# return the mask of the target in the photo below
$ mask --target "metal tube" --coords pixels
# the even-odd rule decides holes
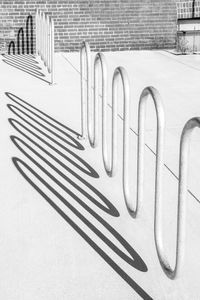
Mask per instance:
[[[91,57],[89,44],[87,42],[83,42],[83,45],[81,46],[80,55],[80,62],[81,82],[81,126],[82,132],[81,137],[82,139],[86,138],[86,127],[88,127],[88,134],[91,141],[92,139],[92,135],[90,121],[91,115],[90,110],[91,90]],[[87,101],[86,103],[85,96],[85,86],[84,81],[85,67],[84,60],[86,63],[86,73],[87,87],[86,91],[87,95]]]
[[[185,233],[186,231],[185,227],[186,225],[186,217],[185,219],[187,208],[186,209],[187,187],[188,164],[189,152],[190,139],[192,132],[195,127],[200,127],[200,119],[198,116],[197,118],[193,118],[188,121],[185,125],[183,129],[180,141],[179,169],[179,181],[178,198],[177,221],[176,246],[176,252],[175,265],[174,270],[170,265],[166,259],[164,255],[163,247],[161,238],[161,234],[158,234],[158,237],[156,237],[156,247],[160,263],[166,275],[171,279],[175,278],[180,277],[181,270],[183,266]],[[157,227],[157,232],[159,229]]]
[[[42,11],[41,18],[41,58],[44,62],[44,32],[45,34],[44,27],[44,20],[45,16],[43,12]]]
[[[99,94],[98,89],[99,89],[98,82],[98,74],[99,66],[101,66],[102,89],[102,152],[104,167],[108,175],[111,173],[111,162],[109,158],[108,147],[106,138],[107,130],[107,125],[106,127],[107,121],[107,70],[107,66],[106,62],[105,57],[102,53],[97,53],[95,57],[94,64],[94,137],[92,142],[92,146],[95,147],[98,145],[99,138],[98,137],[99,130],[98,127],[98,115],[99,117],[98,110],[99,106],[98,102],[99,98]]]
[[[38,9],[36,9],[35,19],[36,33],[36,55],[38,55],[38,53],[39,51],[38,52],[39,46],[38,39],[39,33],[38,18],[39,17],[38,14]]]
[[[188,121],[183,129],[180,142],[179,169],[179,183],[178,198],[177,223],[175,261],[175,268],[171,267],[166,257],[163,244],[162,221],[162,177],[164,161],[163,157],[164,143],[165,123],[164,109],[161,97],[158,91],[153,87],[146,87],[142,92],[140,96],[138,111],[138,138],[137,161],[137,197],[136,204],[133,203],[130,195],[129,182],[128,178],[129,176],[129,117],[130,91],[129,79],[126,70],[122,67],[116,68],[113,75],[112,84],[112,140],[111,159],[108,159],[108,153],[106,137],[107,128],[106,126],[107,116],[106,112],[107,98],[107,69],[104,57],[102,53],[97,53],[94,62],[94,120],[92,120],[89,109],[90,103],[90,92],[91,88],[90,81],[90,51],[88,43],[84,43],[81,48],[80,55],[81,77],[81,98],[82,116],[81,120],[82,124],[82,137],[86,137],[86,121],[87,119],[88,133],[90,144],[95,148],[98,143],[98,102],[99,98],[98,89],[98,68],[101,64],[102,86],[102,153],[105,169],[109,176],[114,176],[117,168],[117,87],[118,79],[121,78],[123,90],[123,102],[124,106],[123,113],[124,117],[123,124],[123,189],[125,201],[130,215],[135,218],[138,214],[143,199],[144,181],[144,160],[145,138],[145,112],[146,104],[150,95],[155,106],[157,122],[156,149],[155,195],[154,218],[154,237],[158,258],[162,268],[166,275],[171,279],[179,277],[183,265],[185,232],[185,223],[187,188],[188,158],[190,137],[192,132],[195,127],[200,127],[200,118],[193,118]],[[87,66],[86,74],[87,84],[87,103],[85,99],[85,86],[84,82],[85,68],[84,61]],[[86,104],[88,109],[86,111]]]
[[[109,175],[113,177],[116,173],[117,169],[117,117],[118,113],[117,108],[117,88],[118,78],[121,78],[122,82],[123,92],[123,108],[124,106],[123,112],[124,118],[123,123],[123,184],[124,192],[126,191],[127,183],[128,172],[129,152],[129,116],[130,94],[130,87],[128,75],[126,71],[123,67],[120,67],[116,68],[113,75],[112,84],[112,145],[111,166],[111,170]]]
[[[54,50],[55,52],[54,47],[54,22],[53,18],[50,18],[51,35],[51,84],[52,86],[55,82],[55,57]]]
[[[149,94],[153,100],[155,107],[156,111],[157,125],[157,129],[156,152],[156,165],[155,188],[155,205],[158,209],[160,211],[161,196],[162,178],[163,155],[164,141],[165,120],[164,111],[162,100],[160,95],[158,91],[153,87],[148,87],[143,90],[140,97],[138,113],[138,143],[137,178],[137,201],[136,205],[135,216],[136,216],[138,208],[141,203],[143,198],[144,176],[144,154],[145,140],[144,142],[145,136],[145,109],[147,101]]]
[[[44,37],[43,35],[44,43],[44,65],[47,66],[47,40],[48,36],[47,31],[47,15],[45,12],[44,17]]]
[[[41,12],[38,10],[36,10],[36,47],[37,51],[36,52],[41,58],[42,61],[43,59],[44,64],[47,68],[47,69],[50,74],[50,83],[52,86],[55,82],[55,62],[54,35],[54,21],[48,14]]]
[[[37,54],[40,55],[41,55],[41,13],[39,9],[38,12],[38,20],[37,25],[38,23],[38,29],[37,34],[38,34],[37,38],[38,42],[38,50]]]
[[[51,37],[50,22],[50,18],[51,17],[47,16],[47,67],[49,74],[50,72],[50,57],[51,51],[50,47],[51,43]]]

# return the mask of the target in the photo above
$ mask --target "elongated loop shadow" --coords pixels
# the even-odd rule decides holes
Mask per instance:
[[[24,55],[14,55],[2,54],[2,55],[5,59],[6,60],[11,62],[16,63],[22,66],[29,67],[31,67],[29,68],[35,70],[39,70],[43,69],[38,65],[38,62],[31,59],[32,60],[29,60],[25,58],[24,57],[23,59]]]
[[[70,135],[56,126],[51,123],[34,112],[21,104],[22,103],[16,103],[24,109],[22,110],[14,105],[8,104],[7,106],[16,114],[19,116],[19,113],[17,114],[16,111],[16,110],[26,117],[31,120],[38,125],[58,138],[62,141],[71,146],[80,150],[84,150],[84,148],[77,139],[74,138]],[[57,133],[50,128],[52,127],[67,137],[68,140],[67,140]],[[37,117],[37,119],[26,113],[24,110],[29,112],[36,117]],[[37,120],[38,119],[48,124],[48,127],[43,124]],[[72,142],[68,141],[71,140]]]
[[[8,119],[13,128],[25,138],[25,140],[16,136],[12,135],[11,140],[17,148],[29,161],[31,165],[14,156],[12,160],[16,168],[25,179],[59,214],[112,268],[142,299],[152,299],[115,261],[76,224],[71,217],[71,214],[77,218],[120,258],[129,265],[141,272],[147,272],[147,266],[140,256],[127,241],[123,238],[121,234],[117,231],[102,217],[94,209],[96,208],[113,217],[119,217],[119,212],[109,200],[93,186],[68,166],[69,163],[78,170],[94,178],[100,177],[95,170],[82,158],[66,147],[66,145],[83,151],[82,145],[66,132],[67,129],[72,133],[78,134],[57,121],[18,97],[10,93],[5,93],[16,105],[7,104],[8,108],[21,120]],[[70,217],[50,198],[49,193],[54,195],[70,212]],[[84,212],[89,215],[105,229],[103,233],[95,224],[84,215]],[[77,183],[67,175],[66,171],[79,182]],[[90,202],[94,205],[94,208],[89,207]],[[63,134],[67,139],[63,137],[59,134]],[[60,144],[59,140],[65,143]],[[76,207],[72,204],[76,202]],[[81,209],[77,209],[77,204]],[[64,157],[64,161],[60,159]],[[73,191],[69,187],[73,187]],[[84,187],[88,188],[85,191]]]
[[[140,287],[117,263],[90,238],[79,226],[54,203],[50,197],[33,181],[32,176],[33,176],[43,184],[50,191],[62,201],[75,215],[79,218],[90,228],[104,240],[111,248],[114,251],[121,256],[121,250],[116,251],[116,246],[107,238],[93,225],[80,213],[71,205],[49,184],[36,172],[26,163],[22,160],[16,157],[13,157],[12,160],[15,166],[20,173],[35,190],[50,204],[69,225],[71,225],[74,230],[95,250],[118,274],[122,279],[126,281],[129,286],[143,299],[154,299]],[[134,261],[134,267],[142,271],[147,271],[147,268],[145,264],[138,254],[134,251],[132,247],[124,240],[125,247],[129,254],[133,255]],[[26,173],[32,173],[31,179]],[[127,256],[123,252],[123,259]],[[128,256],[128,261],[127,262],[131,259]],[[26,171],[23,170],[26,169]]]
[[[47,188],[53,193],[78,217],[95,233],[117,254],[125,261],[133,267],[143,272],[147,272],[147,267],[143,261],[137,253],[115,229],[96,213],[78,197],[64,185],[40,164],[30,155],[23,149],[26,147],[39,157],[41,158],[41,156],[22,140],[15,137],[11,137],[12,140],[17,147],[35,166],[46,175],[55,183],[60,187],[94,217],[110,232],[125,249],[130,255],[130,257],[122,251],[111,241],[102,233],[88,220],[75,208],[60,194],[56,190],[52,185],[48,183],[39,176],[39,174],[37,178],[41,180],[40,181],[44,183]],[[18,145],[21,143],[23,146]]]
[[[58,130],[59,130],[59,128],[55,126],[51,125],[54,123],[62,127],[63,129],[68,131],[72,133],[77,136],[80,136],[80,133],[78,133],[72,129],[63,124],[57,120],[51,117],[51,116],[37,108],[28,102],[17,96],[9,92],[5,92],[5,95],[11,100],[20,105],[21,101],[24,105],[25,104],[31,108],[35,111],[39,112],[40,115],[42,115],[51,121],[53,122],[49,123],[47,124],[49,124]],[[83,145],[82,148],[83,149],[84,149]],[[64,132],[63,130],[62,132]]]
[[[42,134],[47,138],[55,143],[55,145],[61,146],[64,150],[82,164],[85,168],[82,167],[70,158],[64,153],[59,150],[51,144],[45,139],[42,138],[27,127],[23,125],[23,124],[16,120],[12,119],[9,118],[9,121],[14,128],[19,132],[23,134],[23,132],[16,126],[18,126],[21,127],[31,134],[31,135],[35,137],[42,142],[47,146],[58,154],[75,167],[84,173],[90,176],[95,178],[99,178],[99,176],[97,172],[86,162],[76,154],[75,153],[56,141],[56,140],[47,135],[36,127],[34,126],[30,123],[26,121],[25,122],[33,128]]]
[[[15,59],[15,55],[7,55],[7,58],[2,60],[4,61],[3,62],[19,70],[45,82],[48,83],[50,83],[50,81],[45,79],[45,74],[38,70],[40,68],[34,67],[32,66],[34,65],[30,65],[30,60],[24,59],[23,60]],[[23,54],[22,56],[24,56]]]
[[[37,61],[35,56],[30,54],[28,55],[24,54],[26,55],[11,55],[3,53],[2,56],[6,58],[7,59],[14,58],[12,59],[20,60],[22,62],[37,65],[35,64],[39,64],[39,62]]]
[[[42,151],[44,155],[47,155],[47,158],[41,155],[25,142],[19,138],[15,136],[11,136],[11,139],[18,149],[30,159],[31,159],[30,155],[19,145],[19,142],[34,153],[39,158],[55,171],[64,179],[80,192],[83,195],[94,204],[102,210],[111,215],[117,217],[119,216],[119,212],[109,200],[93,186],[63,163],[44,148],[37,143],[29,137],[21,132],[21,134],[40,150]],[[72,175],[82,183],[94,193],[106,206],[103,205],[91,195],[86,191],[78,185],[55,166],[54,164],[50,163],[49,158],[53,159],[53,160],[61,166]],[[82,202],[82,206],[89,208],[87,205]]]

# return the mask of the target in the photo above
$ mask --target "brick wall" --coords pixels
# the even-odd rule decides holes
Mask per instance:
[[[118,50],[141,49],[172,48],[175,46],[176,24],[176,0],[78,0],[0,0],[0,50],[6,50],[10,40],[16,39],[17,31],[20,27],[25,26],[26,16],[30,13],[34,15],[36,7],[51,14],[55,21],[55,41],[56,51],[77,51],[82,41],[87,39],[94,50]]]
[[[191,18],[193,15],[193,10],[194,12],[194,17],[200,17],[200,0],[178,0],[176,4],[177,8],[177,18],[181,19],[184,18]]]

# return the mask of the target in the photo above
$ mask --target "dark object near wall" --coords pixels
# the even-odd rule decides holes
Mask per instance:
[[[17,54],[34,54],[33,43],[33,19],[31,15],[29,15],[26,20],[26,50],[25,47],[25,43],[24,30],[22,26],[18,31],[17,36]],[[13,41],[12,40],[9,44],[8,48],[8,52],[9,56],[11,53],[11,46],[12,48],[12,54],[16,55],[15,54],[15,42]]]
[[[24,52],[24,33],[23,28],[20,28],[17,35],[17,53],[20,54],[24,54],[25,50]],[[21,38],[21,43],[20,40],[20,36]]]
[[[33,54],[33,19],[31,15],[30,14],[27,18],[26,23],[26,42],[27,50],[27,54]],[[30,40],[29,37],[29,32],[30,34]],[[30,30],[29,27],[29,23],[30,25]]]
[[[13,53],[11,54],[15,55],[15,44],[12,40],[9,44],[8,48],[8,52],[9,56],[11,53],[11,49],[12,47],[12,51]]]

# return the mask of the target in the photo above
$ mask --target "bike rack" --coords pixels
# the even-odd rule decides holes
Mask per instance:
[[[145,110],[146,104],[150,95],[153,100],[156,112],[157,124],[156,149],[156,164],[155,187],[154,226],[154,237],[157,254],[161,266],[164,272],[170,279],[174,279],[180,276],[184,255],[186,201],[187,195],[187,179],[189,143],[191,134],[195,127],[200,127],[200,118],[191,118],[185,125],[183,129],[180,141],[179,166],[179,180],[178,199],[177,222],[175,259],[175,266],[173,269],[166,258],[163,246],[163,240],[161,227],[162,215],[162,171],[164,163],[163,158],[165,127],[165,119],[164,110],[160,93],[153,87],[145,87],[140,96],[138,111],[138,120],[137,175],[137,198],[135,206],[131,201],[128,176],[129,154],[129,133],[130,127],[129,120],[130,86],[128,76],[126,70],[122,67],[117,67],[114,72],[112,80],[112,127],[111,160],[108,160],[108,150],[106,138],[107,127],[106,126],[107,116],[106,112],[107,98],[107,67],[104,55],[101,53],[97,53],[94,60],[94,116],[90,113],[91,89],[91,65],[90,48],[88,43],[84,42],[81,47],[80,51],[81,89],[81,98],[82,116],[81,118],[82,132],[81,138],[86,138],[86,128],[88,135],[89,141],[92,147],[98,146],[98,102],[99,98],[98,87],[98,69],[101,64],[102,93],[102,155],[105,169],[107,174],[111,177],[116,174],[117,164],[117,88],[118,78],[121,78],[123,90],[123,101],[124,105],[123,116],[123,172],[122,176],[124,197],[127,208],[130,214],[133,218],[137,217],[143,197],[144,183],[144,160],[145,138]],[[84,96],[87,95],[87,102]],[[86,72],[86,78],[83,77]],[[87,85],[84,84],[87,80]]]
[[[162,267],[165,273],[168,277],[172,279],[180,277],[181,271],[183,265],[184,259],[184,249],[186,218],[186,213],[187,183],[188,166],[189,156],[189,152],[190,140],[193,129],[200,126],[200,118],[196,117],[191,119],[187,121],[182,131],[180,142],[179,165],[179,178],[178,199],[177,222],[176,245],[176,254],[175,265],[174,269],[172,269],[165,256],[162,242],[162,238],[161,233],[159,230],[159,225],[155,226],[156,236],[157,237],[155,241],[159,260]],[[157,211],[157,214],[159,214],[160,207]]]
[[[36,55],[39,55],[45,66],[50,74],[51,78],[51,83],[49,84],[54,84],[55,82],[55,68],[54,47],[54,21],[52,17],[51,17],[46,13],[36,10]]]

